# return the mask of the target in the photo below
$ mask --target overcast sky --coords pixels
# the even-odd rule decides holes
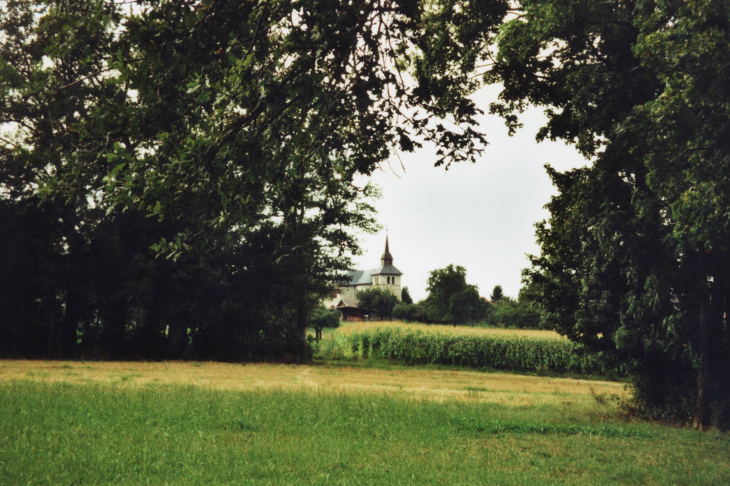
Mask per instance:
[[[572,147],[560,142],[535,142],[535,133],[546,121],[541,109],[533,108],[520,117],[525,127],[509,138],[504,122],[496,116],[485,115],[478,119],[489,143],[477,164],[465,163],[451,166],[448,171],[433,166],[437,159],[434,149],[426,146],[412,154],[400,154],[405,167],[405,174],[397,158],[392,158],[389,166],[375,173],[371,180],[382,189],[382,198],[374,201],[380,225],[389,229],[390,250],[396,267],[404,273],[402,281],[415,301],[425,299],[428,272],[451,264],[463,266],[467,271],[467,283],[478,285],[481,295],[488,297],[495,285],[501,285],[506,295],[516,297],[521,284],[521,270],[529,265],[526,255],[540,253],[534,234],[534,223],[548,218],[548,213],[543,207],[556,192],[543,167],[547,163],[561,171],[587,165],[587,161]],[[385,234],[385,229],[377,235],[361,235],[362,256],[354,257],[356,269],[377,268],[384,249]],[[489,87],[477,92],[473,98],[481,109],[487,112],[489,102],[496,97],[499,88]]]

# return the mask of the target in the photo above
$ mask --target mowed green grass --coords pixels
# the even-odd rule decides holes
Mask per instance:
[[[567,393],[563,401],[518,407],[478,401],[478,395],[488,390],[474,389],[475,402],[406,399],[396,394],[270,389],[235,391],[192,386],[153,384],[143,386],[54,383],[14,380],[0,383],[0,485],[54,484],[324,484],[495,485],[588,484],[730,485],[730,435],[718,432],[704,433],[647,422],[635,422],[622,416],[610,398],[576,404]]]

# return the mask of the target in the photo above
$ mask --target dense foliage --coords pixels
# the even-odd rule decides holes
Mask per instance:
[[[164,233],[167,227],[137,212],[112,213],[97,220],[83,219],[85,243],[77,255],[65,253],[54,236],[60,232],[57,213],[47,206],[36,206],[16,204],[11,212],[0,204],[0,235],[3,269],[0,327],[4,337],[0,342],[0,353],[5,356],[55,357],[80,355],[88,358],[205,359],[261,359],[287,356],[305,361],[308,355],[301,332],[296,327],[296,301],[291,300],[295,285],[311,285],[303,262],[276,262],[270,252],[270,241],[281,237],[281,233],[270,227],[244,242],[231,243],[226,250],[213,253],[205,260],[186,256],[174,261],[156,257],[149,249]],[[63,344],[65,326],[72,317],[75,323],[72,345]],[[304,263],[319,271],[312,261]]]
[[[413,304],[413,300],[410,294],[407,286],[406,286],[402,288],[401,293],[401,301],[405,304]]]
[[[540,312],[532,308],[531,305],[523,300],[517,301],[507,298],[503,298],[494,303],[489,316],[487,322],[494,325],[505,328],[533,329],[544,328],[541,324],[541,316]]]
[[[375,287],[362,290],[357,293],[358,302],[358,306],[366,311],[374,311],[377,316],[382,319],[390,319],[393,315],[394,309],[398,303],[397,297],[391,292],[385,289]]]
[[[424,303],[428,310],[428,315],[431,320],[449,323],[460,324],[479,321],[485,316],[485,305],[479,295],[478,286],[466,283],[466,270],[460,266],[449,265],[445,268],[431,271],[427,283],[428,297]]]
[[[564,139],[593,160],[591,166],[562,173],[547,169],[560,194],[549,203],[550,219],[537,225],[541,254],[532,258],[533,268],[526,276],[540,290],[538,298],[549,326],[594,350],[626,363],[631,369],[637,401],[647,414],[683,421],[694,420],[698,427],[730,425],[730,334],[725,321],[730,261],[728,222],[730,204],[727,175],[730,170],[727,129],[730,125],[730,3],[717,0],[680,1],[522,0],[517,17],[503,24],[487,81],[505,86],[492,111],[504,115],[511,129],[517,128],[517,115],[529,102],[545,106],[549,122],[538,132],[538,139]]]
[[[393,312],[393,318],[406,322],[418,322],[425,323],[430,322],[428,312],[428,308],[422,300],[421,302],[408,304],[403,302],[396,305]]]
[[[466,270],[462,267],[450,265],[445,268],[432,271],[429,281],[429,295],[427,299],[417,303],[402,302],[396,305],[392,312],[393,317],[405,322],[436,323],[459,325],[483,325],[506,328],[548,329],[549,325],[542,317],[540,310],[535,301],[535,284],[523,287],[517,300],[503,295],[501,286],[495,286],[492,295],[492,302],[479,295],[477,287],[466,283]]]
[[[504,2],[475,5],[459,2],[293,0],[252,2],[221,0],[140,0],[136,2],[13,0],[0,4],[0,223],[4,263],[0,324],[2,355],[59,357],[94,356],[159,358],[202,357],[234,360],[294,352],[300,356],[308,315],[350,264],[347,255],[358,251],[352,230],[372,231],[374,222],[368,200],[373,188],[353,184],[356,175],[369,175],[394,149],[412,151],[425,139],[440,148],[439,165],[474,159],[485,140],[472,127],[477,109],[467,97],[478,83],[469,76],[481,57],[480,41],[495,33],[507,7]],[[429,120],[447,115],[462,128],[447,128]]]
[[[337,328],[340,324],[340,315],[339,311],[321,306],[319,306],[310,313],[308,321],[308,326],[314,329],[316,334],[314,339],[319,340],[322,338],[322,330],[325,328]]]

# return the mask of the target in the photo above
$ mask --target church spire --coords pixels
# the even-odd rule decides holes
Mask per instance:
[[[386,232],[386,238],[385,251],[381,258],[381,263],[383,266],[388,265],[393,265],[393,258],[389,251],[389,250],[388,236]]]

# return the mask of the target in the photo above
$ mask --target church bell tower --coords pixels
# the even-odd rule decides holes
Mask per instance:
[[[400,300],[401,298],[401,277],[403,273],[393,266],[393,257],[389,250],[389,245],[388,236],[386,233],[385,251],[381,258],[381,265],[372,272],[372,285],[390,292]]]
[[[393,264],[393,258],[389,251],[388,235],[386,234],[385,252],[384,253],[381,258],[381,265],[384,266],[388,265],[392,266]]]

